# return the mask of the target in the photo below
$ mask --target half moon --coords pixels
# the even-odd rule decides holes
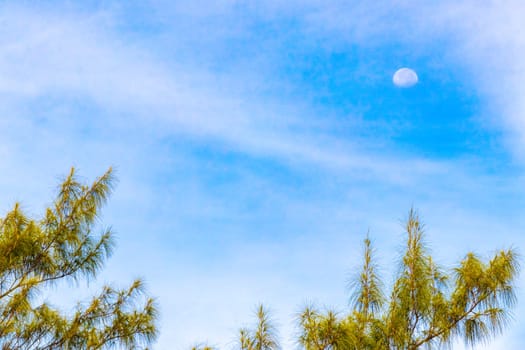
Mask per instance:
[[[415,71],[409,68],[402,68],[398,70],[397,70],[393,76],[393,81],[394,85],[395,85],[402,88],[406,88],[411,87],[418,83],[418,77]]]

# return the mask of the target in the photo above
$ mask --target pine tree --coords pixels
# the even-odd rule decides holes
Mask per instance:
[[[473,253],[469,253],[449,275],[433,261],[424,244],[423,227],[417,213],[411,209],[406,225],[407,239],[405,252],[400,262],[400,268],[389,299],[384,298],[382,286],[373,261],[373,252],[370,240],[365,238],[364,261],[362,271],[353,282],[352,309],[348,315],[338,317],[334,312],[320,313],[308,306],[299,318],[300,344],[307,350],[323,350],[404,349],[437,348],[450,346],[456,339],[461,338],[470,346],[486,341],[500,333],[508,320],[509,312],[516,300],[513,284],[518,274],[519,266],[516,252],[512,249],[500,251],[488,262],[484,262]]]
[[[254,329],[242,328],[239,332],[239,346],[241,350],[276,350],[280,349],[275,327],[270,318],[268,310],[267,311],[262,304],[257,307],[256,314],[257,323]]]
[[[215,349],[211,346],[206,344],[199,344],[192,347],[191,350],[213,350]]]
[[[57,197],[41,218],[29,218],[17,203],[0,221],[0,346],[3,350],[36,349],[106,349],[115,348],[138,349],[149,345],[157,336],[157,309],[154,300],[144,295],[142,282],[136,279],[128,289],[118,290],[106,285],[100,293],[87,303],[80,303],[71,315],[64,314],[48,303],[38,303],[35,298],[44,288],[62,281],[79,282],[84,279],[95,279],[115,245],[111,229],[104,230],[100,235],[94,234],[97,218],[113,187],[115,181],[111,168],[90,186],[79,183],[73,168],[59,188]]]

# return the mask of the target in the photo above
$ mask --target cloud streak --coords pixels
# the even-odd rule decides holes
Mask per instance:
[[[133,278],[135,273],[147,276],[154,294],[159,296],[163,310],[163,334],[159,346],[186,345],[209,338],[211,343],[228,344],[237,327],[248,320],[252,305],[258,301],[269,302],[283,325],[283,337],[289,346],[293,327],[288,321],[302,300],[319,295],[319,303],[345,307],[344,281],[346,268],[356,261],[357,246],[362,234],[371,228],[388,265],[399,242],[398,218],[412,205],[418,205],[427,219],[433,237],[450,243],[459,255],[485,237],[475,248],[492,249],[494,232],[505,232],[505,238],[521,241],[518,230],[524,222],[515,214],[523,205],[519,188],[522,179],[509,175],[494,175],[474,159],[439,160],[399,151],[394,143],[362,137],[359,132],[369,125],[359,120],[340,131],[340,120],[327,111],[324,125],[309,101],[288,100],[268,91],[287,88],[288,81],[278,75],[273,61],[291,38],[274,28],[285,22],[295,35],[304,35],[329,52],[353,45],[377,47],[390,40],[402,44],[400,49],[426,55],[424,42],[444,37],[451,50],[443,55],[448,65],[455,62],[469,69],[478,80],[473,84],[489,97],[492,108],[505,107],[503,125],[515,126],[511,132],[521,136],[522,105],[519,98],[523,88],[518,85],[524,69],[519,59],[523,41],[515,33],[521,29],[519,3],[511,1],[479,9],[473,1],[422,6],[413,1],[363,3],[343,1],[326,1],[242,3],[234,1],[210,2],[178,2],[174,5],[161,4],[154,16],[163,33],[155,40],[132,35],[120,28],[119,10],[103,9],[65,12],[12,5],[1,6],[0,73],[0,98],[3,117],[0,123],[1,190],[7,201],[30,198],[29,210],[38,211],[49,197],[52,188],[43,186],[71,165],[79,165],[83,174],[92,177],[116,161],[122,181],[107,214],[121,236],[120,246],[105,278]],[[233,46],[231,40],[256,41],[255,24],[277,31],[275,38],[263,37],[266,50],[251,57],[225,56],[231,68],[221,72],[212,61]],[[188,47],[197,42],[199,48],[211,47],[201,58]],[[178,18],[186,30],[181,35],[172,24]],[[445,261],[451,261],[449,254],[438,252]],[[198,152],[210,152],[212,156],[199,156]],[[169,50],[158,47],[171,42]],[[288,23],[292,15],[298,23]]]
[[[0,53],[0,92],[4,100],[17,101],[21,104],[41,99],[72,98],[93,101],[102,109],[115,115],[98,123],[117,128],[127,125],[130,119],[159,134],[179,133],[212,139],[232,147],[237,151],[262,156],[276,157],[287,162],[310,162],[326,167],[363,170],[373,175],[396,174],[391,181],[398,181],[415,173],[445,171],[444,165],[423,159],[391,159],[371,153],[365,155],[356,143],[319,133],[307,110],[296,111],[292,114],[276,102],[260,100],[258,96],[229,95],[222,92],[230,82],[222,82],[206,71],[174,65],[166,67],[154,54],[142,51],[132,45],[121,42],[112,30],[110,21],[103,15],[61,17],[50,14],[42,15],[20,8],[3,9],[11,14],[4,22],[3,44]],[[409,162],[412,166],[410,171],[404,171]]]

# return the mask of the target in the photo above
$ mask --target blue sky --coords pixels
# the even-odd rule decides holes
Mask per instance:
[[[60,179],[74,165],[88,181],[114,165],[120,182],[104,213],[102,223],[114,227],[119,246],[100,279],[122,285],[142,276],[161,305],[161,334],[156,349],[185,349],[200,341],[230,349],[238,328],[249,322],[256,303],[266,302],[279,322],[284,348],[293,349],[294,315],[307,300],[344,310],[349,294],[345,288],[350,270],[359,263],[361,242],[368,229],[378,249],[385,279],[392,280],[391,268],[404,239],[401,223],[411,206],[418,208],[426,223],[429,243],[438,260],[449,268],[469,250],[486,256],[496,249],[514,246],[523,253],[524,240],[525,84],[525,5],[520,1],[336,1],[161,1],[3,2],[0,6],[0,207],[5,211],[20,200],[28,212],[38,215],[49,202]],[[501,337],[481,349],[517,348],[525,332],[519,321],[524,314],[524,279],[519,279],[519,300],[514,322]],[[90,294],[95,285],[77,287],[61,286],[47,297],[66,308],[69,302]],[[405,65],[417,71],[420,82],[406,90],[392,85],[392,73]]]

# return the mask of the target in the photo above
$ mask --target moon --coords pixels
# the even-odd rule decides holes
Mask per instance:
[[[408,88],[413,86],[418,83],[418,77],[415,71],[409,68],[404,67],[406,68],[401,68],[397,70],[393,76],[393,81],[394,85],[395,85],[402,88]]]

